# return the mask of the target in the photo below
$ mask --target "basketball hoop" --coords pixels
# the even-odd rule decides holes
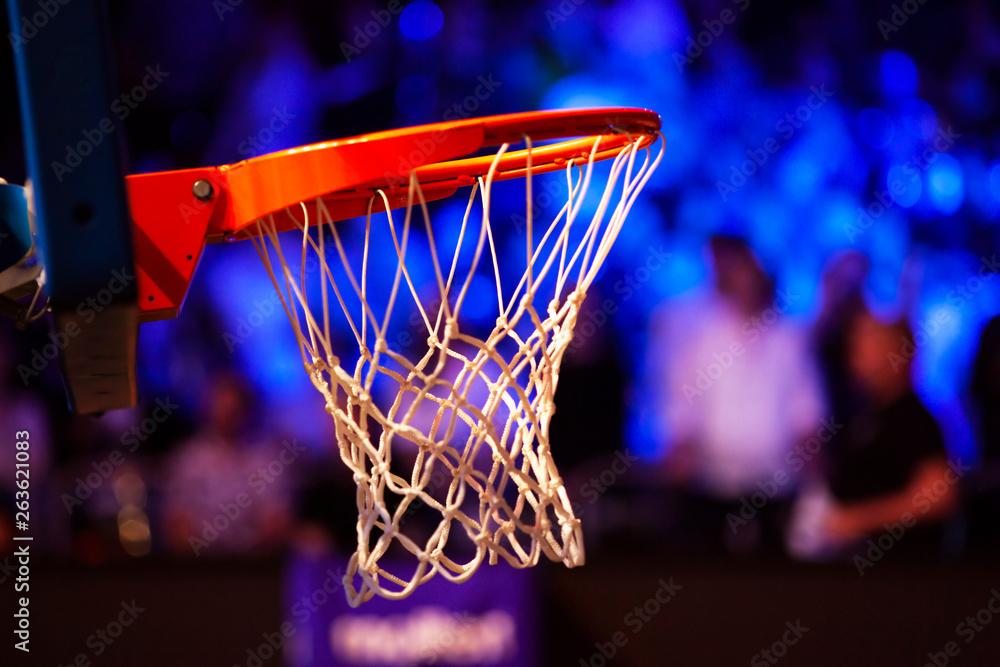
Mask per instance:
[[[502,558],[515,567],[534,566],[542,555],[571,567],[584,563],[583,537],[548,442],[561,360],[571,340],[583,301],[635,201],[663,156],[658,114],[633,108],[512,114],[394,130],[293,149],[222,167],[129,177],[128,183],[135,227],[140,299],[147,320],[176,313],[192,271],[204,241],[250,239],[257,249],[295,331],[305,368],[335,422],[339,453],[358,486],[357,546],[344,579],[349,602],[354,607],[375,595],[400,599],[437,574],[462,583],[488,558],[492,565]],[[491,203],[495,182],[524,177],[526,203],[524,252],[508,253],[497,247]],[[544,225],[534,218],[533,177],[559,171],[565,176],[566,202]],[[432,225],[429,203],[468,187],[468,198],[455,237],[445,240],[441,225]],[[397,349],[388,339],[395,312],[410,307],[420,332],[408,350]],[[608,160],[607,177],[586,216],[583,205],[601,160]],[[436,528],[422,534],[405,520],[416,510],[436,516]],[[494,303],[486,327],[466,316],[471,301]],[[330,310],[343,316],[356,345],[338,344]],[[185,216],[186,229],[166,228],[157,220],[172,208]],[[400,553],[413,563],[412,571],[388,571]],[[387,294],[377,294],[373,273],[392,278]],[[473,284],[492,281],[488,299],[473,295]],[[415,263],[412,245],[420,242],[428,255]],[[512,283],[501,278],[514,266],[520,277]],[[170,275],[160,268],[165,257],[177,269]],[[333,224],[359,216],[365,223]],[[420,278],[429,260],[434,274]]]

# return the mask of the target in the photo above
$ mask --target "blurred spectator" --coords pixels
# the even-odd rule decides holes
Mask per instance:
[[[60,516],[68,521],[73,556],[79,561],[94,564],[123,556],[119,539],[118,515],[120,508],[114,489],[116,476],[134,466],[135,454],[119,452],[114,458],[111,453],[122,431],[116,428],[122,421],[133,418],[138,409],[110,412],[106,418],[98,419],[91,416],[66,415],[61,440],[62,459],[57,478],[60,488]]]
[[[858,251],[847,251],[836,255],[826,264],[822,280],[822,308],[814,327],[814,341],[826,388],[826,393],[834,418],[841,421],[850,419],[860,400],[857,389],[849,373],[847,358],[848,328],[857,316],[867,312],[863,291],[869,267],[868,258]]]
[[[574,337],[567,350],[560,367],[557,394],[557,409],[550,426],[550,437],[560,470],[568,471],[621,447],[624,428],[624,405],[625,379],[608,316],[603,310],[605,299],[598,284],[593,284],[583,302]],[[593,418],[581,418],[588,415]]]
[[[666,366],[656,371],[666,383],[661,413],[673,442],[666,461],[667,475],[687,492],[680,515],[714,543],[721,539],[732,550],[778,545],[800,467],[789,463],[795,446],[816,434],[824,404],[815,365],[808,353],[807,334],[781,317],[796,295],[788,293],[774,294],[773,285],[751,250],[742,241],[718,236],[710,242],[715,271],[715,291],[687,313],[672,315],[665,337],[651,336],[651,346],[664,346],[666,354],[650,353]]]
[[[284,544],[290,525],[290,470],[304,449],[294,441],[276,442],[277,438],[256,431],[252,419],[255,414],[252,394],[242,379],[231,374],[221,374],[207,384],[202,423],[191,439],[181,444],[168,462],[165,495],[166,535],[169,549],[177,554],[210,555],[261,555],[273,552]]]
[[[827,449],[829,467],[827,476],[834,503],[825,520],[825,526],[831,538],[843,544],[857,543],[902,523],[908,532],[902,540],[913,547],[940,541],[941,532],[927,527],[949,514],[957,503],[956,483],[963,471],[950,468],[941,431],[934,419],[913,391],[910,368],[913,337],[907,323],[883,324],[870,314],[860,314],[851,322],[848,339],[848,369],[864,389],[867,403],[845,426],[845,430]],[[907,515],[912,516],[918,527],[910,534]]]
[[[995,518],[1000,515],[1000,412],[997,408],[1000,404],[1000,315],[989,321],[981,334],[973,369],[971,394],[978,408],[980,447],[980,465],[970,486],[968,538],[971,545],[1000,544],[1000,529]]]
[[[550,425],[550,440],[556,464],[565,481],[569,497],[580,518],[586,514],[583,526],[588,546],[596,545],[609,531],[627,528],[632,521],[642,521],[629,491],[644,480],[637,467],[633,467],[624,446],[626,379],[603,292],[596,282],[590,288],[581,306],[573,338],[561,363],[556,398],[556,410]],[[615,473],[615,484],[605,486],[599,478],[609,470]],[[622,469],[628,477],[618,478]],[[601,502],[596,502],[599,493]]]
[[[294,540],[296,548],[307,553],[322,553],[333,552],[352,553],[356,547],[358,514],[356,507],[357,487],[350,469],[342,462],[338,451],[332,451],[329,455],[311,458],[303,463],[304,472],[302,484],[295,498],[295,508],[296,522]],[[331,447],[336,450],[337,442],[334,435],[330,440]]]
[[[979,407],[980,433],[982,446],[981,457],[985,467],[995,467],[1000,460],[1000,413],[995,409],[1000,403],[1000,315],[990,320],[980,336],[978,350],[974,363],[972,385],[972,395]]]

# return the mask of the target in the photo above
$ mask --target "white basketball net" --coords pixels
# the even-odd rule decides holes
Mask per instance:
[[[488,554],[491,565],[501,557],[515,567],[535,566],[541,553],[572,568],[585,562],[581,530],[549,448],[549,430],[561,360],[572,337],[580,306],[635,200],[663,156],[663,142],[656,156],[633,140],[611,161],[608,182],[589,222],[577,220],[594,171],[597,137],[589,157],[566,163],[567,201],[535,244],[530,139],[524,137],[529,154],[526,182],[526,247],[522,257],[503,256],[503,263],[524,262],[523,274],[513,290],[501,281],[501,264],[490,218],[490,199],[497,162],[510,145],[501,146],[487,175],[473,184],[451,260],[442,264],[424,196],[412,172],[406,211],[371,214],[374,197],[387,198],[379,189],[370,200],[361,257],[349,255],[344,230],[338,231],[321,199],[315,202],[319,220],[309,220],[305,205],[291,210],[301,231],[277,234],[273,216],[258,221],[254,243],[294,326],[306,369],[334,419],[340,455],[357,482],[358,542],[344,581],[349,603],[354,607],[376,594],[391,599],[404,598],[437,573],[459,583],[470,577]],[[462,314],[483,255],[490,256],[497,300],[496,325],[481,339],[464,324]],[[371,236],[380,224],[386,226],[394,248],[375,251],[394,255],[395,273],[388,297],[376,303],[369,276]],[[434,272],[433,298],[421,298],[422,285],[415,281],[414,255],[408,256],[415,207],[421,209]],[[393,308],[412,299],[421,333],[415,337],[421,352],[404,355],[386,341]],[[345,346],[331,339],[330,302],[337,302],[360,348],[357,362],[341,364]],[[441,515],[436,530],[414,528],[406,519],[418,509]],[[321,286],[307,288],[306,274],[310,256],[320,262]],[[400,554],[410,560],[405,573],[396,572]],[[429,257],[418,257],[425,271]]]

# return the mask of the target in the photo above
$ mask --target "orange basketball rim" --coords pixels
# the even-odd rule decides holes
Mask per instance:
[[[527,112],[431,124],[368,134],[289,149],[227,165],[127,176],[142,322],[176,317],[206,243],[247,238],[257,232],[249,225],[272,213],[279,229],[294,226],[283,211],[300,203],[308,208],[320,197],[334,221],[365,215],[375,192],[382,189],[392,209],[406,206],[412,171],[426,200],[442,199],[488,173],[496,155],[475,155],[483,148],[519,143],[528,137],[533,141],[563,140],[501,155],[492,180],[508,179],[565,168],[569,161],[607,160],[632,142],[645,148],[659,137],[660,117],[653,111],[631,108],[604,108],[598,109]],[[384,211],[383,198],[374,197],[372,211]]]

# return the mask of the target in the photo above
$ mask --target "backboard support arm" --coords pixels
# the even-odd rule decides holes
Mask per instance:
[[[28,176],[32,185],[38,244],[46,274],[47,290],[54,315],[53,341],[60,349],[60,362],[71,409],[79,413],[96,413],[134,405],[137,399],[135,362],[138,336],[137,286],[124,174],[125,153],[122,123],[110,105],[117,95],[106,3],[101,0],[53,0],[47,9],[35,0],[7,0],[19,93]]]

